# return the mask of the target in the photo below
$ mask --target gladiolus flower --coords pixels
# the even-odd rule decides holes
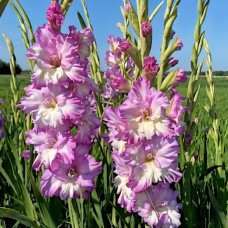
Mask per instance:
[[[146,191],[142,192],[136,194],[136,202],[134,207],[134,211],[136,211],[144,220],[149,226],[154,227],[177,227],[181,225],[180,220],[180,216],[179,209],[183,206],[177,202],[176,198],[178,194],[177,190],[173,192],[170,188],[168,184],[160,182],[155,187],[149,187]]]
[[[47,197],[54,196],[60,196],[61,199],[64,200],[68,198],[78,198],[81,196],[84,198],[88,198],[89,194],[95,187],[94,181],[95,177],[101,173],[102,167],[101,162],[96,162],[94,158],[87,152],[83,146],[78,152],[76,147],[74,155],[74,159],[71,164],[67,164],[57,161],[56,164],[57,169],[53,170],[47,169],[43,173],[41,181],[41,189],[42,195]]]

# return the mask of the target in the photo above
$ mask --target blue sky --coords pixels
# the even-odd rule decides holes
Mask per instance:
[[[206,32],[206,37],[209,43],[210,49],[212,53],[213,63],[213,70],[228,70],[228,27],[227,23],[228,19],[228,0],[211,0],[206,20],[203,27]],[[88,0],[86,1],[98,46],[98,51],[101,63],[102,69],[105,70],[104,60],[105,58],[105,54],[108,49],[107,39],[110,34],[121,37],[121,33],[115,24],[118,22],[122,22],[122,16],[120,11],[120,7],[123,3],[122,0],[113,0],[109,1],[105,0]],[[178,36],[182,39],[184,46],[182,50],[175,53],[175,57],[179,59],[178,67],[182,67],[186,70],[190,70],[190,63],[191,51],[193,43],[193,37],[194,29],[197,18],[197,0],[182,0],[179,7],[178,16],[173,28]],[[13,42],[16,56],[18,64],[24,69],[29,69],[26,57],[26,50],[24,47],[21,37],[18,20],[9,4],[0,19],[0,32],[6,34]],[[50,0],[21,0],[20,2],[26,11],[32,23],[35,32],[37,28],[47,22],[45,17],[47,8],[50,4]],[[153,45],[151,55],[154,55],[159,62],[160,57],[159,53],[162,38],[163,16],[165,9],[165,3],[152,23],[153,31]],[[80,26],[77,17],[77,10],[83,15],[83,12],[80,0],[74,0],[74,1],[66,17],[62,32],[68,32],[68,26],[75,25],[80,31]],[[0,58],[8,62],[10,57],[4,40],[2,36],[0,36]],[[149,0],[150,7],[149,11],[151,12],[162,0]],[[205,58],[206,56],[204,52],[200,58]]]

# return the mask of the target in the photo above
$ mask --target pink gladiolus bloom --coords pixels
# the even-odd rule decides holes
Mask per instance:
[[[65,119],[69,119],[73,122],[80,118],[85,111],[82,101],[75,97],[68,91],[64,92],[64,88],[63,88],[58,85],[51,85],[51,84],[46,87],[42,87],[40,90],[32,89],[28,87],[26,92],[29,97],[25,97],[21,98],[21,104],[18,105],[19,108],[28,114],[32,114],[34,123],[39,127],[43,128],[47,126],[51,127],[56,128],[64,124]]]
[[[43,86],[48,83],[56,84],[59,82],[65,81],[68,79],[75,81],[83,81],[87,75],[84,66],[80,64],[80,59],[77,53],[77,47],[75,44],[75,39],[67,35],[60,33],[56,33],[49,25],[44,25],[44,27],[39,28],[36,35],[38,42],[33,44],[28,50],[28,58],[36,62],[32,79],[34,83]]]
[[[142,23],[141,26],[142,33],[144,37],[147,37],[152,31],[152,27],[149,21],[146,21]]]
[[[73,150],[76,146],[76,142],[70,134],[71,133],[65,133],[60,131],[56,131],[56,129],[45,128],[47,129],[45,130],[32,130],[26,133],[26,144],[30,145],[34,145],[35,150],[38,155],[37,156],[34,162],[33,167],[35,170],[39,171],[42,164],[44,164],[46,168],[48,168],[52,170],[54,167],[54,162],[57,158],[58,159],[62,162],[67,163],[71,163],[71,162],[74,158],[74,152]]]
[[[78,98],[83,101],[83,100],[88,99],[88,98],[92,93],[93,92],[97,92],[99,91],[98,88],[94,82],[92,78],[88,77],[82,82],[71,82],[73,81],[66,83],[62,84],[66,89],[67,90],[71,92]]]
[[[109,142],[117,140],[121,140],[126,141],[128,137],[128,126],[127,119],[122,117],[119,111],[119,109],[114,109],[113,107],[109,107],[105,109],[104,115],[104,119],[109,129]]]
[[[114,67],[117,63],[117,59],[120,59],[121,55],[121,52],[119,52],[115,55],[113,52],[109,51],[107,51],[106,54],[105,60],[105,64],[110,67]]]
[[[183,206],[177,202],[176,198],[179,192],[170,190],[169,184],[164,183],[160,182],[152,188],[150,187],[144,191],[136,194],[135,199],[136,197],[136,202],[134,207],[134,211],[138,213],[150,227],[177,227],[181,225],[180,220],[180,216],[179,209]]]
[[[123,76],[119,71],[117,68],[113,67],[112,68],[105,71],[104,76],[106,78],[110,80],[111,85],[115,90],[116,92],[120,93],[124,93],[128,92],[131,88],[131,85],[129,81],[125,78]]]
[[[109,84],[111,84],[107,79],[107,84],[106,82],[103,88],[104,92],[100,95],[105,99],[109,99],[108,100],[116,97],[116,93],[113,87]]]
[[[126,161],[117,154],[115,152],[112,154],[112,158],[115,163],[115,171],[114,171],[117,175],[114,180],[114,185],[117,189],[117,194],[120,194],[118,200],[118,202],[121,206],[122,207],[126,208],[128,212],[131,212],[134,204],[135,193],[132,190],[132,189],[127,186],[128,180],[129,182],[129,177],[131,174],[132,170],[130,165],[126,165]]]
[[[120,105],[119,109],[120,115],[126,119],[128,124],[129,136],[129,141],[136,143],[140,139],[150,139],[155,134],[162,136],[172,135],[174,133],[170,127],[170,122],[166,114],[166,108],[170,105],[167,96],[163,93],[158,91],[154,88],[150,88],[150,83],[148,79],[144,77],[139,77],[134,83],[132,88],[128,94],[128,98]]]
[[[81,118],[77,121],[77,130],[76,139],[77,143],[87,144],[91,144],[93,139],[95,136],[97,132],[97,131],[101,124],[99,119],[89,106],[86,110],[85,112]]]
[[[182,177],[182,173],[179,170],[178,165],[178,161],[177,159],[171,163],[169,167],[162,169],[162,179],[164,182],[168,182],[170,184],[174,182],[178,182],[181,178]]]
[[[110,35],[108,39],[108,42],[110,46],[110,51],[114,53],[115,54],[119,52],[120,50],[119,46],[121,42],[121,38],[119,37],[116,38],[112,35]]]
[[[22,151],[22,154],[21,155],[24,159],[29,160],[30,160],[30,150],[26,150]]]
[[[92,156],[88,154],[88,150],[81,146],[81,148],[76,150],[74,155],[74,159],[71,164],[66,164],[61,162],[57,162],[56,167],[57,165],[58,169],[52,171],[48,169],[45,170],[42,176],[41,183],[41,189],[42,195],[47,197],[56,196],[60,196],[61,199],[64,200],[68,198],[79,198],[81,194],[82,198],[88,198],[89,194],[95,187],[94,180],[96,176],[100,174],[102,170],[102,166],[101,162],[96,162]]]
[[[154,56],[149,56],[145,58],[143,62],[143,70],[145,73],[146,77],[150,80],[152,80],[156,75],[159,68],[159,64],[156,63],[156,60]]]
[[[62,14],[62,10],[60,5],[55,1],[53,2],[52,2],[47,11],[46,16],[47,19],[50,23],[55,29],[59,29],[62,24],[63,24],[64,20],[64,15]]]
[[[90,46],[95,40],[92,30],[90,28],[86,28],[81,31],[77,32],[75,27],[73,26],[71,26],[69,27],[70,31],[70,36],[75,38],[75,44],[77,47],[77,53],[79,54],[81,61],[85,61],[89,56],[90,52]]]
[[[179,146],[177,141],[175,138],[161,137],[154,135],[151,139],[144,142],[138,145],[129,146],[124,154],[124,157],[131,166],[133,171],[128,185],[134,192],[139,192],[143,191],[153,183],[156,183],[163,180],[162,176],[165,168],[166,169],[170,168],[171,164],[177,159],[179,152]]]
[[[185,83],[183,82],[187,81],[187,76],[184,71],[184,69],[180,69],[177,74],[175,82],[172,86],[173,88],[177,87],[180,83]]]
[[[176,135],[178,136],[183,133],[184,133],[185,128],[185,124],[182,120],[182,116],[184,112],[188,110],[188,108],[187,107],[183,107],[182,104],[184,100],[184,96],[183,98],[178,91],[174,90],[173,89],[173,93],[171,95],[170,107],[169,118],[170,119],[172,124],[172,128],[173,128]]]

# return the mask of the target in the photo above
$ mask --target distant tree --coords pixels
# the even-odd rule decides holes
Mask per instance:
[[[21,67],[17,64],[16,63],[15,71],[16,69],[16,74],[20,74],[22,71]]]
[[[4,61],[0,59],[0,74],[11,74],[10,68],[10,64],[5,62]],[[20,74],[22,71],[21,67],[17,64],[16,63],[15,71],[16,69],[16,74]]]

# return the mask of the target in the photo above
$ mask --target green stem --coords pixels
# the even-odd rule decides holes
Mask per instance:
[[[81,214],[81,227],[84,227],[84,211],[83,202],[84,202],[82,194],[82,190],[80,187],[80,200]]]
[[[79,225],[78,216],[73,207],[72,200],[73,199],[68,199],[68,209],[70,218],[71,226],[73,228],[79,228]]]

